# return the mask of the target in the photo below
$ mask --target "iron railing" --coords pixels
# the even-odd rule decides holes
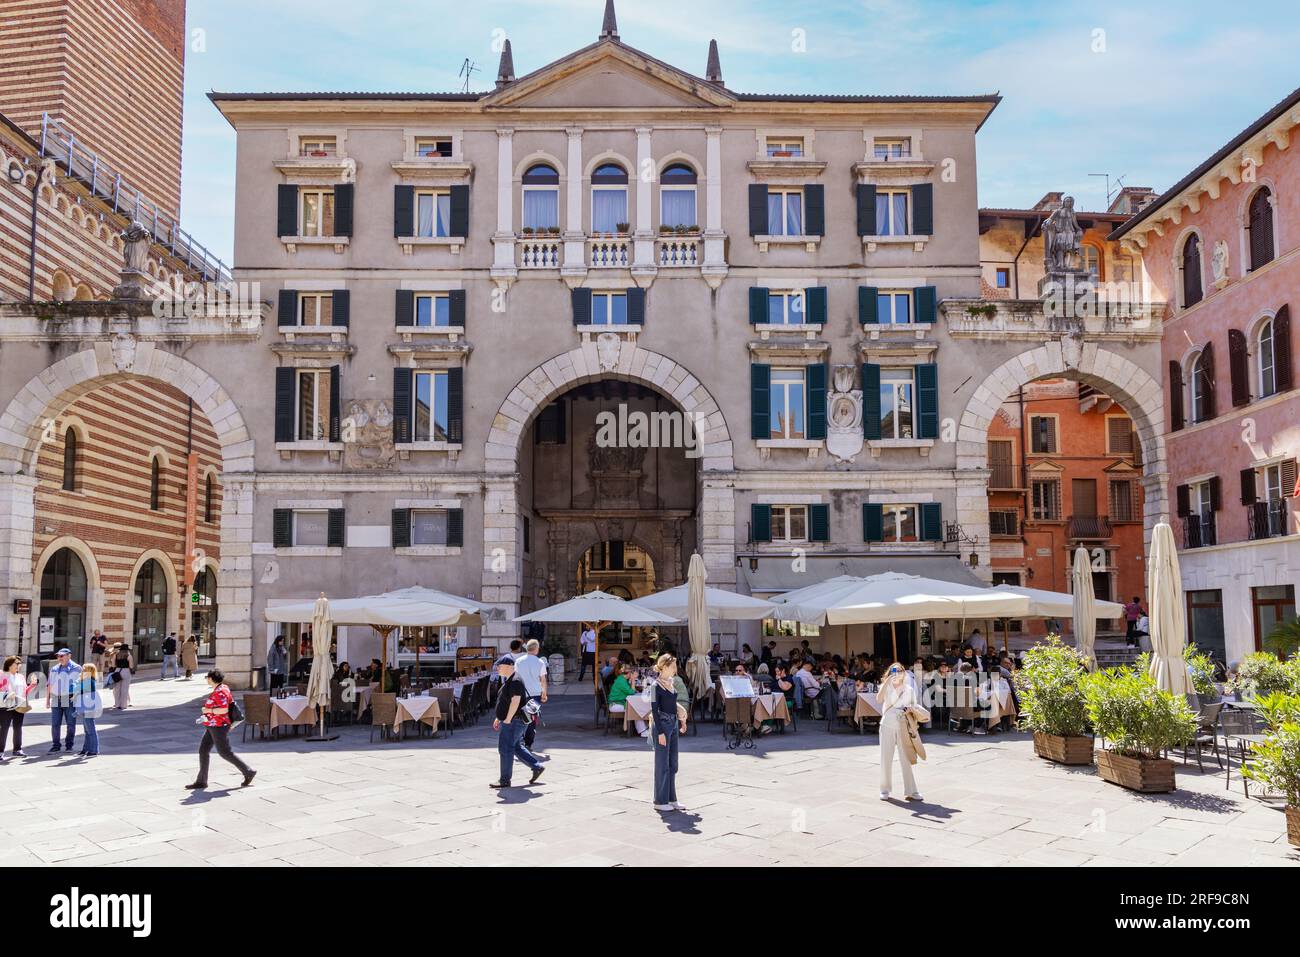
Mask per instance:
[[[1070,516],[1068,533],[1070,538],[1085,540],[1099,540],[1112,538],[1112,527],[1108,518],[1100,516]]]
[[[1255,502],[1247,507],[1248,529],[1249,539],[1253,540],[1277,537],[1287,534],[1287,513],[1285,501],[1281,500]]]
[[[41,157],[53,159],[60,170],[83,185],[97,198],[109,205],[115,213],[141,225],[150,232],[153,241],[206,282],[230,282],[232,278],[229,268],[183,229],[175,219],[157,206],[96,154],[77,141],[74,133],[59,120],[43,114],[39,147]]]
[[[1184,547],[1188,549],[1209,546],[1217,544],[1217,533],[1214,515],[1190,515],[1183,518],[1184,535]]]

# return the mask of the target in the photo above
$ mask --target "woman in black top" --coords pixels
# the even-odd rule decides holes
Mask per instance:
[[[657,677],[652,696],[652,715],[654,750],[654,806],[657,811],[685,810],[685,806],[677,802],[674,778],[678,768],[678,734],[685,731],[685,716],[679,712],[674,680],[677,673],[676,659],[672,655],[664,654],[659,657],[654,666]]]

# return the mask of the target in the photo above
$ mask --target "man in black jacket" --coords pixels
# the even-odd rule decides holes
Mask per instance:
[[[163,660],[162,665],[161,680],[167,680],[169,667],[173,678],[179,678],[179,668],[177,654],[178,644],[175,632],[168,634],[161,643],[161,648]]]
[[[488,785],[495,789],[510,788],[513,761],[516,756],[532,770],[530,785],[536,782],[544,771],[543,766],[524,744],[523,739],[531,720],[531,715],[526,713],[525,704],[529,699],[528,691],[515,672],[515,661],[512,655],[506,654],[496,661],[496,670],[500,683],[493,728],[499,732],[498,745],[500,760],[500,774],[498,780]]]

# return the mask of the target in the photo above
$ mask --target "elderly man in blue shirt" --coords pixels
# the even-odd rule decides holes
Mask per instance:
[[[62,747],[71,752],[74,744],[76,725],[76,716],[73,706],[72,686],[80,679],[81,666],[72,661],[70,649],[65,647],[58,650],[56,663],[48,669],[47,699],[52,713],[51,725],[52,745],[50,753],[60,752],[60,733],[61,727],[66,720],[67,732]]]

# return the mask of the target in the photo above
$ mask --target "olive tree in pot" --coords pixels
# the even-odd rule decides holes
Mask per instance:
[[[1174,763],[1164,756],[1168,750],[1185,745],[1193,739],[1197,730],[1197,720],[1184,697],[1159,689],[1148,674],[1118,668],[1088,675],[1083,682],[1088,719],[1095,733],[1111,746],[1096,753],[1098,770],[1104,780],[1141,792],[1165,792],[1175,790]]]
[[[1045,759],[1069,765],[1091,764],[1093,760],[1093,743],[1088,731],[1085,697],[1080,681],[1087,673],[1086,662],[1076,649],[1063,644],[1057,635],[1049,635],[1045,642],[1023,652],[1023,668],[1014,676],[1020,701],[1021,723],[1033,730],[1035,754]]]
[[[1259,710],[1268,727],[1264,740],[1253,745],[1251,756],[1243,770],[1245,777],[1279,793],[1284,795],[1288,842],[1300,848],[1300,693],[1290,694],[1275,692],[1256,698]]]

